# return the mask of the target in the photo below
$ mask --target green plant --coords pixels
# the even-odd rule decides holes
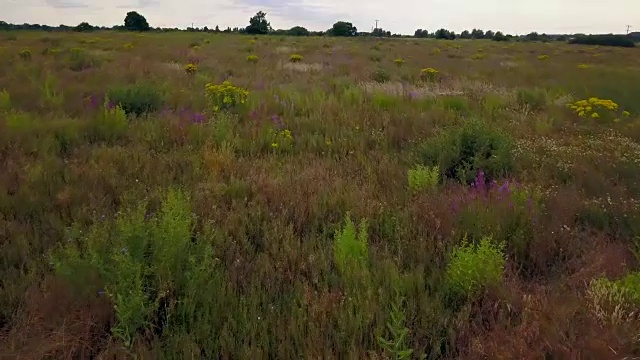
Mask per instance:
[[[19,52],[19,56],[21,59],[26,61],[31,60],[32,56],[32,54],[31,50],[27,49],[24,49]]]
[[[381,83],[387,82],[390,80],[390,76],[384,69],[380,68],[379,68],[375,70],[374,70],[371,75],[371,79],[376,82]]]
[[[419,165],[414,168],[408,170],[408,181],[409,187],[412,191],[417,192],[422,191],[426,189],[433,190],[437,187],[440,179],[440,170],[438,166],[426,167],[422,165]]]
[[[429,166],[439,166],[444,177],[459,180],[465,183],[470,183],[474,178],[477,172],[482,169],[490,178],[496,178],[507,174],[511,171],[513,164],[512,154],[513,142],[512,138],[505,133],[488,125],[483,120],[471,119],[462,124],[454,127],[424,141],[418,151],[423,164]]]
[[[162,93],[155,87],[149,84],[138,83],[137,84],[113,87],[107,91],[108,98],[123,109],[127,115],[131,115],[140,116],[157,111],[164,102]]]
[[[66,244],[53,252],[51,258],[55,270],[75,287],[97,290],[103,285],[99,293],[105,293],[111,300],[115,310],[116,322],[110,330],[127,347],[131,346],[138,332],[155,322],[165,327],[180,327],[189,332],[212,309],[211,298],[208,306],[197,293],[205,289],[213,291],[212,285],[223,286],[217,274],[210,245],[193,236],[194,224],[189,198],[183,192],[170,190],[158,214],[147,216],[143,205],[123,212],[111,223],[98,223],[92,227],[86,236],[82,236]],[[193,333],[201,342],[204,334]],[[202,311],[198,311],[197,306],[206,306]]]
[[[601,278],[592,280],[587,291],[587,297],[590,301],[590,308],[595,316],[603,323],[607,323],[620,324],[633,319],[635,313],[640,305],[640,272],[634,272],[618,280],[612,281],[605,278]]]
[[[483,237],[477,245],[469,244],[465,238],[460,246],[454,248],[449,262],[446,269],[445,277],[448,288],[454,295],[469,299],[476,297],[485,289],[497,286],[502,282],[505,268],[504,243],[495,244],[491,237]]]
[[[401,58],[397,58],[392,61],[399,67],[402,66],[405,62],[405,60]]]
[[[98,116],[95,122],[92,123],[93,127],[93,136],[95,140],[100,140],[110,142],[112,142],[124,136],[128,128],[128,121],[126,112],[122,109],[120,105],[110,106],[108,98],[106,97],[103,110]]]
[[[435,81],[438,79],[439,75],[439,71],[433,68],[426,68],[421,70],[420,75],[421,80],[430,82]]]
[[[338,230],[334,237],[334,258],[338,269],[343,276],[348,277],[353,273],[366,271],[368,267],[368,224],[366,220],[362,219],[357,229],[350,217],[350,213],[346,213],[344,227]]]
[[[290,56],[289,61],[293,63],[297,63],[303,61],[303,56],[298,54],[294,54]]]
[[[64,101],[64,97],[63,93],[57,90],[57,78],[50,73],[46,73],[44,81],[42,88],[42,99],[43,105],[51,107],[56,108],[60,107]]]
[[[11,108],[11,100],[9,92],[5,89],[4,89],[0,91],[0,112],[3,111],[9,111]]]
[[[246,103],[248,98],[249,92],[243,88],[235,86],[228,81],[225,81],[221,84],[214,84],[210,83],[206,85],[205,89],[207,97],[214,111],[230,110]]]
[[[516,93],[516,100],[518,105],[522,108],[527,108],[534,111],[540,111],[545,109],[550,100],[548,92],[544,89],[538,88],[534,88],[530,89],[519,89]]]
[[[550,57],[548,55],[544,54],[542,55],[540,55],[536,58],[541,61],[546,61],[550,59]]]
[[[400,292],[396,288],[396,293],[390,313],[391,321],[386,324],[390,333],[390,341],[382,337],[377,338],[380,345],[390,356],[390,359],[399,360],[406,359],[410,359],[413,351],[407,343],[407,338],[409,331],[405,324],[404,303],[404,298]]]
[[[251,55],[247,56],[247,61],[251,63],[257,63],[259,59],[260,58],[256,55]]]
[[[70,50],[69,63],[69,69],[73,71],[80,71],[88,69],[94,67],[99,64],[96,58],[86,53],[87,52],[80,48],[73,48]]]

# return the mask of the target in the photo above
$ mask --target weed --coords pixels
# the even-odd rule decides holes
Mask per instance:
[[[303,61],[303,56],[298,54],[294,54],[289,57],[289,61],[293,63],[297,63]]]
[[[378,68],[371,75],[371,79],[376,82],[380,83],[384,83],[389,81],[390,80],[390,76],[384,69]]]
[[[379,337],[378,341],[381,347],[389,354],[391,359],[397,360],[406,359],[410,359],[413,351],[407,344],[407,338],[409,331],[405,324],[405,316],[403,306],[404,298],[400,292],[396,289],[396,294],[391,309],[390,314],[391,321],[387,323],[390,335],[390,340],[380,337]]]
[[[155,87],[148,84],[138,83],[138,84],[123,86],[118,86],[110,88],[107,93],[110,100],[122,108],[127,115],[131,115],[140,116],[158,111],[164,102],[162,93]]]
[[[219,85],[210,83],[206,85],[205,89],[207,97],[213,110],[217,112],[223,110],[227,111],[242,105],[246,104],[248,98],[249,92],[242,88],[232,85],[230,81],[226,81]]]
[[[440,168],[437,166],[431,167],[429,168],[422,165],[415,166],[415,168],[408,170],[408,181],[409,187],[412,191],[417,192],[427,190],[427,189],[432,191],[436,189],[440,179]]]

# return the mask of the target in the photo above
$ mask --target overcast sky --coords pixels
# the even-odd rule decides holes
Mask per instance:
[[[96,25],[107,25],[122,24],[127,11],[135,10],[145,16],[152,27],[187,27],[194,23],[196,27],[208,27],[246,26],[250,17],[260,10],[265,11],[273,28],[289,28],[296,25],[304,26],[311,30],[325,30],[338,20],[351,21],[359,30],[368,31],[374,26],[376,18],[380,20],[380,27],[395,33],[412,34],[418,27],[432,31],[443,27],[458,32],[464,29],[476,28],[522,34],[534,31],[550,33],[624,33],[627,25],[633,25],[632,31],[640,31],[640,0],[435,0],[371,0],[361,1],[333,0],[69,0],[0,0],[0,20],[15,23],[36,23],[52,25],[75,25],[83,21]]]

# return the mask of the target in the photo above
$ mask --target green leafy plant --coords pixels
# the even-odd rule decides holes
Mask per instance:
[[[32,54],[31,50],[27,49],[24,49],[19,52],[19,56],[22,60],[26,61],[31,60],[32,56]]]
[[[632,320],[640,304],[640,272],[634,272],[618,280],[613,281],[605,278],[595,279],[591,281],[587,293],[587,297],[590,301],[590,308],[595,316],[602,322],[606,324],[608,323],[619,324]]]
[[[217,302],[208,297],[198,295],[203,291],[224,291],[222,280],[218,275],[210,244],[193,235],[195,219],[190,210],[190,200],[182,191],[170,190],[158,214],[147,215],[144,206],[124,211],[112,222],[96,223],[85,236],[80,236],[55,250],[51,257],[54,270],[80,291],[88,289],[108,296],[113,304],[117,320],[111,329],[113,335],[122,341],[125,346],[131,346],[138,332],[154,323],[161,324],[169,334],[171,329],[179,328],[188,333],[192,332],[203,317],[220,316],[221,312],[210,314]],[[199,334],[193,331],[192,336],[202,342],[211,334]]]
[[[257,63],[259,61],[259,57],[256,55],[251,55],[247,56],[247,61],[251,63]]]
[[[390,312],[390,320],[387,324],[390,336],[390,339],[386,339],[382,337],[378,337],[378,342],[383,349],[390,355],[389,358],[396,360],[410,359],[413,351],[407,343],[407,338],[409,331],[405,324],[404,303],[404,298],[400,292],[396,289],[396,294]]]
[[[145,114],[152,113],[158,110],[164,102],[162,93],[155,87],[151,85],[139,83],[137,84],[123,86],[119,86],[109,89],[108,94],[109,99],[115,104],[120,106],[124,110],[127,115],[141,116]]]
[[[345,217],[345,222],[344,227],[338,230],[334,238],[334,258],[338,269],[344,277],[356,272],[366,271],[368,267],[368,222],[364,219],[361,221],[357,229],[348,212]]]
[[[480,120],[470,119],[463,124],[449,129],[423,142],[419,150],[419,155],[424,165],[431,166],[438,165],[445,178],[456,179],[469,184],[474,178],[477,172],[482,169],[490,178],[496,178],[507,174],[511,171],[513,162],[512,155],[513,141],[511,137],[500,130],[489,126]]]
[[[84,49],[78,48],[73,48],[70,50],[69,61],[69,69],[73,71],[80,71],[92,68],[99,65],[99,61],[93,56],[87,53]]]
[[[390,76],[384,69],[380,68],[378,68],[372,72],[371,77],[372,80],[379,83],[384,83],[389,81],[390,80]]]
[[[412,191],[417,192],[422,191],[427,189],[434,190],[437,186],[440,180],[440,170],[439,166],[428,167],[421,165],[419,165],[414,168],[408,170],[408,181],[409,187]]]
[[[5,89],[1,90],[0,91],[0,111],[9,111],[11,108],[11,100],[10,93]]]
[[[465,238],[460,246],[455,247],[451,255],[451,259],[447,266],[445,277],[448,288],[454,295],[466,298],[472,298],[478,295],[482,291],[488,288],[497,286],[502,282],[505,266],[504,247],[504,243],[495,244],[491,237],[483,237],[477,245],[469,244]]]
[[[207,97],[214,111],[230,110],[241,105],[246,104],[249,94],[248,90],[235,86],[230,81],[226,81],[221,84],[214,84],[210,83],[206,85],[205,89]]]

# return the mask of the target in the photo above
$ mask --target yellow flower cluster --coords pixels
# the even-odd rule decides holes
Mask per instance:
[[[293,138],[291,131],[287,129],[286,129],[279,131],[275,131],[274,138],[273,143],[272,141],[271,147],[274,149],[287,147],[291,147]]]
[[[260,58],[256,55],[251,55],[247,56],[247,61],[253,63],[257,63],[259,59]]]
[[[404,64],[405,62],[405,60],[401,58],[397,58],[393,60],[396,65],[400,66]]]
[[[206,94],[212,106],[214,111],[228,110],[236,106],[244,104],[247,102],[249,93],[248,90],[232,85],[229,81],[225,81],[221,84],[213,84],[211,83],[207,84],[205,88]]]
[[[421,79],[424,80],[429,81],[436,80],[438,76],[439,72],[439,71],[433,68],[425,68],[421,70],[420,75]]]
[[[128,43],[124,44],[123,48],[127,50],[133,49],[134,47],[135,46],[131,43]]]
[[[600,113],[597,112],[597,110],[608,112],[617,112],[619,108],[618,104],[611,100],[603,99],[593,97],[586,100],[581,100],[571,103],[567,105],[574,113],[581,117],[589,116],[593,118],[600,118]],[[622,115],[629,114],[625,110]]]
[[[542,54],[544,55],[539,55],[537,58],[542,61],[548,60],[551,58],[547,55],[546,55]]]
[[[184,67],[185,72],[190,75],[192,75],[196,73],[198,69],[196,64],[190,63]]]
[[[290,56],[289,61],[293,63],[297,63],[302,61],[303,60],[303,56],[298,54],[294,54]]]

